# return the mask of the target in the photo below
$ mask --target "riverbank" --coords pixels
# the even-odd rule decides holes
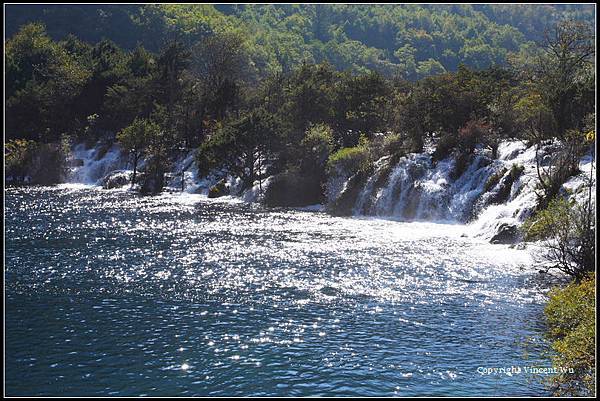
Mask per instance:
[[[456,223],[468,223],[478,227],[477,235],[495,243],[518,243],[521,239],[519,228],[538,206],[538,181],[535,146],[527,147],[523,141],[506,141],[499,145],[497,158],[493,159],[484,148],[477,149],[461,174],[456,177],[456,160],[453,155],[434,164],[431,159],[433,150],[418,154],[412,154],[395,161],[385,157],[375,163],[375,169],[368,175],[359,175],[342,171],[332,171],[323,190],[327,196],[319,208],[335,215],[374,216],[406,221],[434,221]],[[271,176],[255,181],[249,188],[225,170],[216,170],[206,175],[201,175],[196,164],[195,150],[173,154],[173,161],[165,176],[165,191],[201,194],[212,197],[229,196],[248,202],[264,203],[276,176]],[[69,167],[63,181],[101,186],[106,189],[136,187],[131,185],[132,170],[127,156],[116,143],[100,142],[94,145],[77,144],[73,146],[67,161]],[[590,171],[594,168],[591,156],[584,156],[579,163],[579,173],[567,179],[560,187],[560,195],[580,202],[586,193]],[[539,156],[543,161],[542,170],[551,159],[554,144],[541,148]],[[297,187],[294,191],[302,191],[302,182],[290,182]],[[142,176],[145,162],[142,157],[138,167]],[[298,207],[318,207],[313,204],[293,204]]]

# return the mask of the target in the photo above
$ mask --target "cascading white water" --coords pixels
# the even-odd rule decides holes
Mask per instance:
[[[398,218],[404,220],[468,223],[476,235],[489,239],[503,226],[518,226],[531,214],[537,203],[536,185],[538,180],[535,159],[535,148],[518,141],[507,141],[500,144],[497,159],[492,160],[482,149],[478,149],[462,174],[453,180],[452,175],[456,162],[452,156],[434,164],[430,153],[410,154],[402,158],[394,165],[390,167],[390,156],[385,157],[376,162],[374,172],[360,188],[351,211],[356,215],[368,215]],[[184,192],[208,195],[210,187],[224,179],[232,194],[247,202],[259,201],[273,177],[254,182],[252,188],[242,191],[241,181],[229,175],[224,171],[216,171],[205,177],[198,175],[193,151],[188,151],[176,159],[167,175],[166,190],[180,191],[182,175],[184,179]],[[100,143],[88,149],[82,143],[72,148],[72,166],[69,182],[100,185],[109,177],[130,176],[127,157],[117,144],[108,145]],[[587,193],[588,179],[591,169],[594,177],[593,158],[589,154],[580,161],[581,174],[570,178],[563,186],[564,192],[581,203]],[[346,191],[352,178],[340,170],[337,175],[331,177],[327,187],[328,201],[330,205]],[[509,180],[513,166],[520,166],[523,170],[516,179]],[[490,176],[504,172],[494,185],[489,185]],[[500,191],[508,191],[502,199],[497,200]],[[141,160],[137,169],[142,170],[145,160]],[[120,180],[125,185],[128,178]]]
[[[128,161],[127,154],[123,152],[118,144],[109,145],[100,142],[89,148],[84,144],[76,144],[71,151],[70,161],[72,165],[67,180],[70,183],[93,185],[104,185],[108,182],[114,183],[114,187],[126,187],[130,181],[132,170],[126,169],[132,165]],[[182,153],[174,160],[165,176],[165,191],[182,191],[189,193],[208,195],[209,189],[223,179],[227,182],[227,186],[232,189],[232,194],[239,196],[245,201],[250,202],[257,201],[269,184],[271,177],[255,182],[253,186],[242,193],[240,180],[228,175],[226,171],[213,171],[207,176],[199,176],[195,158],[196,150],[192,150]],[[146,161],[141,157],[137,167],[138,171],[142,172]],[[265,167],[263,162],[263,175]]]
[[[107,146],[99,143],[89,149],[83,144],[78,144],[73,147],[72,152],[72,161],[75,165],[71,170],[68,178],[68,182],[96,185],[98,181],[110,173],[117,170],[123,170],[127,168],[127,157],[116,143],[107,148]]]
[[[508,199],[504,203],[496,204],[489,204],[488,199],[494,195],[494,190],[483,195],[480,201],[479,213],[476,220],[472,224],[478,234],[487,238],[491,237],[501,225],[517,225],[521,223],[532,213],[536,206],[538,197],[536,193],[537,178],[534,147],[527,148],[523,142],[506,142],[501,144],[498,150],[498,161],[508,170],[514,165],[523,166],[523,172],[512,185]],[[506,171],[499,184],[506,178],[510,171]]]
[[[454,180],[450,177],[455,164],[452,158],[445,159],[434,165],[430,154],[410,154],[400,160],[392,170],[385,185],[380,188],[375,188],[375,184],[380,178],[383,168],[379,168],[369,180],[361,191],[354,208],[354,213],[359,214],[383,216],[392,216],[409,220],[464,221],[474,202],[483,190],[484,185],[490,176],[496,169],[485,156],[477,155],[467,169],[458,179]]]
[[[127,182],[133,171],[127,168],[131,167],[127,155],[118,144],[107,145],[100,142],[89,148],[82,144],[78,144],[72,147],[71,162],[75,167],[71,167],[68,179],[69,183],[79,183],[91,185],[101,185],[108,177],[115,178],[119,176],[128,177],[122,182]],[[194,163],[194,150],[186,153],[181,157],[176,159],[172,166],[171,171],[168,175],[166,187],[173,189],[180,189],[182,172],[184,177],[184,187],[186,192],[196,192],[201,183],[197,175]],[[138,163],[137,170],[142,171],[146,162],[142,157]]]
[[[497,159],[493,160],[481,148],[476,151],[464,172],[453,180],[452,173],[456,163],[453,156],[434,164],[430,153],[410,154],[402,158],[390,169],[388,157],[378,160],[372,176],[367,179],[360,189],[352,210],[355,215],[369,215],[391,217],[407,220],[468,223],[476,235],[489,239],[503,226],[518,226],[532,213],[537,203],[536,185],[538,180],[535,159],[535,147],[527,147],[522,141],[507,141],[500,144]],[[581,174],[570,178],[563,186],[566,194],[580,201],[587,183],[586,179],[592,166],[592,158],[586,155],[580,163]],[[348,177],[342,185],[337,176],[330,181],[335,190],[330,190],[330,205],[348,188],[352,177]],[[489,181],[494,174],[496,179]]]
[[[176,190],[182,190],[189,193],[197,193],[202,187],[199,183],[199,178],[197,174],[197,169],[195,165],[195,150],[185,152],[181,157],[176,159],[172,166],[170,175],[168,176],[167,187]],[[182,183],[182,176],[183,178],[183,186]]]

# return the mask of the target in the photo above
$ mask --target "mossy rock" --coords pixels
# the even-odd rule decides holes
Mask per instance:
[[[145,173],[140,181],[140,193],[144,195],[154,195],[158,194],[163,191],[164,183],[164,175],[159,173],[158,175],[157,173],[153,174]]]
[[[361,213],[370,210],[374,203],[376,199],[373,194],[377,194],[381,188],[388,184],[390,175],[393,169],[393,164],[386,164],[379,172],[371,190],[371,194],[365,202],[361,210],[357,212]],[[362,190],[362,186],[360,189]]]
[[[520,177],[524,170],[523,166],[513,165],[509,173],[504,175],[497,185],[498,189],[496,193],[493,195],[489,201],[490,204],[500,204],[505,202],[509,199],[513,184]]]
[[[490,243],[495,244],[514,244],[520,240],[520,231],[518,227],[514,225],[503,223],[498,228],[495,235],[491,238]]]
[[[132,173],[121,171],[113,171],[101,179],[102,187],[105,189],[111,189],[118,188],[122,187],[131,183],[131,177]],[[135,178],[141,178],[139,175]]]
[[[111,148],[112,147],[112,143],[103,143],[99,145],[97,152],[94,158],[95,161],[101,160]]]
[[[347,216],[352,215],[356,201],[369,176],[366,172],[359,172],[351,177],[346,188],[334,202],[330,206],[329,204],[330,213],[337,216]]]
[[[463,173],[467,170],[469,165],[473,159],[472,154],[464,153],[459,153],[456,157],[454,167],[450,173],[450,177],[454,180],[456,180],[461,177]]]
[[[229,186],[226,182],[225,179],[223,179],[209,189],[208,198],[217,198],[223,196],[229,195],[230,194],[230,190]]]
[[[319,179],[313,176],[306,176],[298,172],[290,172],[288,171],[275,176],[269,184],[266,190],[263,202],[267,206],[273,207],[278,206],[284,206],[295,207],[311,205],[323,202],[323,188]]]
[[[506,173],[508,171],[507,170],[504,166],[503,168],[491,175],[484,185],[484,192],[487,192],[495,187]]]

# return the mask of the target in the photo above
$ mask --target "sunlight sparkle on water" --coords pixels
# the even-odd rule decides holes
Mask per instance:
[[[66,395],[123,393],[123,377],[127,378],[131,395],[150,394],[236,395],[338,395],[341,387],[352,396],[389,396],[399,386],[401,395],[435,394],[442,379],[447,394],[536,395],[544,391],[524,376],[480,377],[475,370],[492,362],[518,365],[522,360],[524,338],[534,338],[527,351],[531,362],[545,363],[541,353],[543,340],[539,338],[545,290],[529,265],[528,252],[471,238],[468,226],[403,222],[371,218],[340,218],[321,213],[284,209],[270,210],[254,205],[172,194],[150,197],[134,197],[128,192],[69,187],[12,189],[7,192],[6,257],[6,347],[14,351],[7,355],[7,387],[14,393],[48,394],[59,382]],[[114,369],[94,370],[89,366],[120,366]]]

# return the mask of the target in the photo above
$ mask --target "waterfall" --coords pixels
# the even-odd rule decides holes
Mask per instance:
[[[200,179],[197,174],[197,169],[195,163],[195,150],[190,150],[185,152],[173,162],[170,173],[166,176],[166,188],[173,191],[182,191],[189,193],[194,193],[201,192],[204,188]]]
[[[340,171],[330,177],[326,189],[328,206],[331,211],[339,198],[344,198],[345,213],[392,218],[408,221],[427,221],[468,224],[475,235],[489,240],[504,227],[518,227],[536,208],[538,197],[536,190],[538,180],[535,161],[536,152],[534,147],[527,147],[522,141],[504,141],[499,146],[497,159],[492,159],[486,150],[479,148],[460,167],[453,156],[435,162],[431,151],[409,154],[394,162],[389,155],[376,161],[372,175],[360,177]],[[94,146],[89,148],[82,144],[74,145],[71,153],[69,182],[111,187],[125,187],[130,181],[127,156],[118,145],[99,142]],[[181,153],[175,160],[166,176],[166,190],[180,192],[183,176],[184,192],[208,195],[211,187],[224,180],[232,196],[237,196],[247,202],[259,202],[274,177],[267,177],[266,163],[260,163],[263,181],[256,180],[250,188],[244,188],[240,179],[232,176],[224,170],[215,170],[207,176],[198,176],[194,150]],[[587,155],[580,160],[580,174],[570,178],[563,186],[563,194],[581,203],[586,198],[590,171],[595,175],[592,155]],[[540,150],[543,160],[556,144],[550,144]],[[143,169],[145,160],[141,160],[137,169]]]
[[[68,178],[68,182],[95,185],[105,176],[113,171],[126,169],[127,165],[127,157],[117,144],[104,144],[99,142],[94,146],[89,148],[84,144],[78,144],[72,147],[71,162],[71,166]]]
[[[537,204],[536,186],[538,181],[535,158],[535,148],[526,146],[522,141],[505,141],[499,145],[497,159],[492,159],[487,151],[482,148],[476,149],[462,170],[456,171],[458,166],[454,156],[434,163],[431,152],[407,154],[391,166],[389,156],[376,161],[374,172],[363,182],[355,198],[351,214],[389,217],[407,221],[429,221],[453,223],[468,223],[474,234],[489,240],[503,227],[518,227],[533,211]],[[581,159],[580,168],[582,173],[569,179],[563,186],[564,193],[577,199],[581,198],[586,182],[585,175],[589,176],[592,160],[590,155]],[[328,189],[330,208],[335,208],[335,201],[348,191],[353,178],[341,174],[329,180]],[[546,148],[549,152],[555,144],[551,144]],[[340,184],[341,176],[345,181]]]
[[[384,168],[380,167],[368,180],[358,196],[354,209],[355,214],[363,215],[390,216],[396,217],[406,220],[462,221],[468,218],[467,214],[475,200],[481,193],[485,183],[495,169],[489,166],[489,159],[484,156],[476,156],[467,169],[457,180],[450,178],[456,162],[450,158],[434,163],[430,154],[411,154],[404,157],[393,167],[384,185],[376,185],[381,181]]]
[[[72,147],[69,159],[70,166],[67,182],[91,185],[101,185],[109,188],[126,187],[130,184],[132,171],[127,154],[115,143],[107,144],[100,141],[94,145],[89,147],[82,143],[77,144]],[[210,188],[226,175],[224,171],[214,171],[206,177],[199,176],[195,160],[195,150],[182,151],[179,156],[174,158],[169,170],[165,175],[165,191],[180,192],[182,188],[182,175],[183,177],[183,191],[189,193],[208,194]],[[142,172],[146,161],[141,157],[137,167],[138,172]],[[229,182],[233,179],[228,176]]]

